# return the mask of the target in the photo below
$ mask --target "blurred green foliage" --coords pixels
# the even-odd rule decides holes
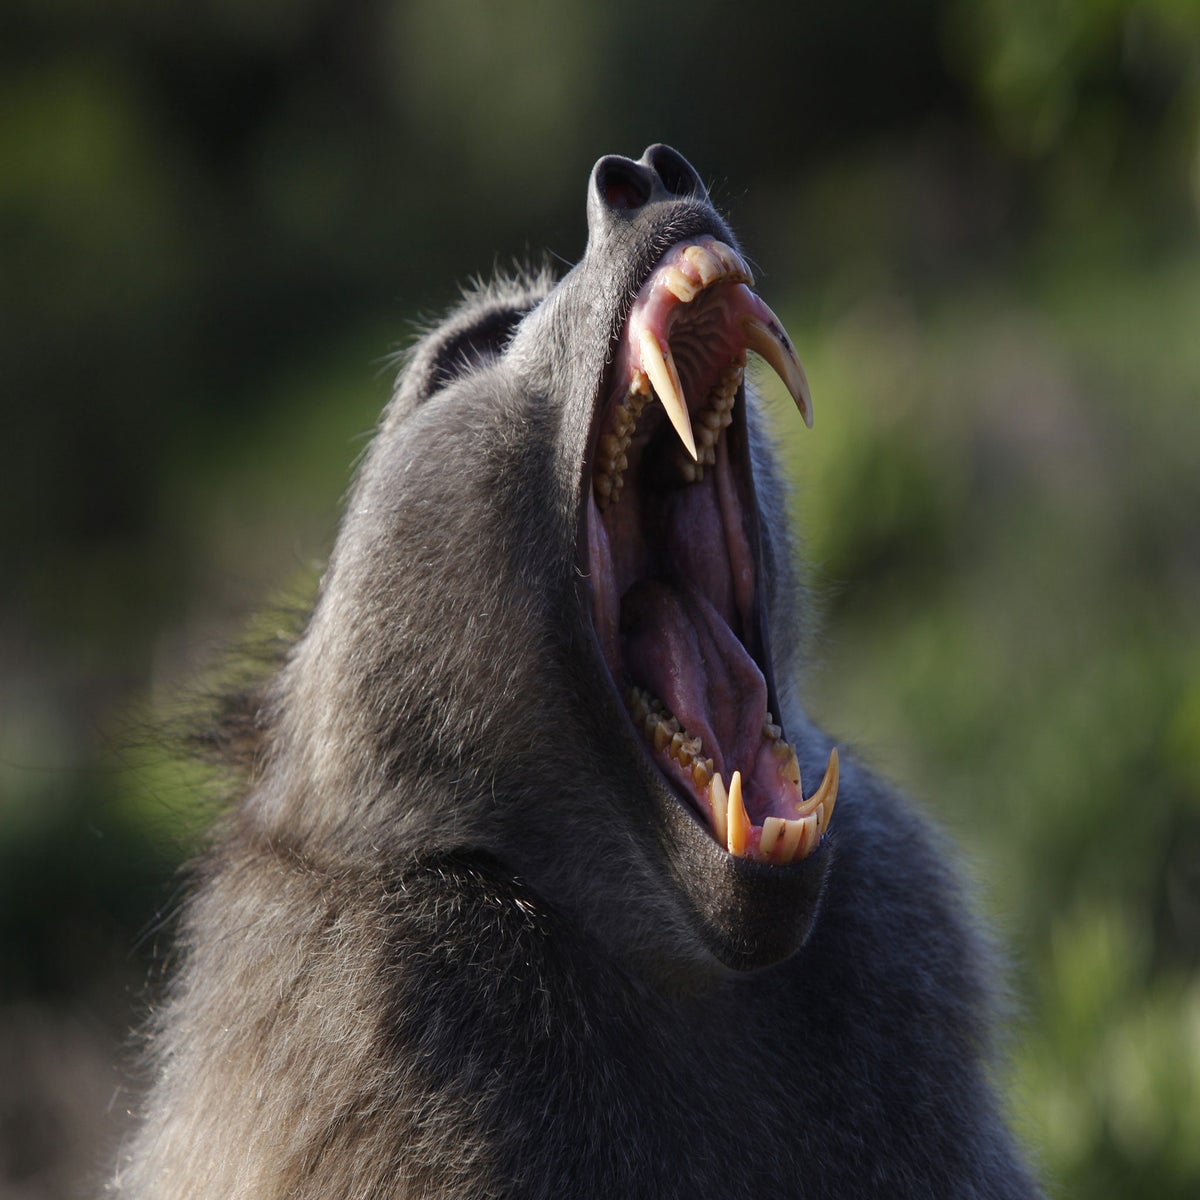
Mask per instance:
[[[469,275],[532,253],[570,262],[582,250],[584,178],[595,157],[668,140],[697,164],[758,262],[762,293],[788,318],[817,395],[815,432],[779,421],[822,625],[807,686],[813,710],[946,821],[966,849],[986,907],[1014,954],[1013,1113],[1057,1193],[1106,1200],[1200,1195],[1200,62],[1200,8],[1189,0],[917,0],[753,6],[470,0],[220,0],[198,7],[132,0],[11,0],[0,13],[0,538],[0,1191],[64,1196],[120,1125],[99,1132],[76,1087],[56,1088],[45,1064],[12,1055],[34,1025],[76,1048],[73,1080],[92,1070],[102,1096],[117,1087],[112,1058],[175,900],[174,869],[196,843],[215,801],[208,785],[137,730],[175,717],[186,688],[246,632],[270,641],[278,599],[308,592],[333,532],[339,497],[389,388],[388,354]]]

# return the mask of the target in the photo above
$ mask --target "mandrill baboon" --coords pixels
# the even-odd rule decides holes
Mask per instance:
[[[603,157],[588,182],[589,241],[582,261],[557,282],[539,274],[482,286],[413,348],[356,482],[310,621],[273,678],[228,711],[216,737],[244,769],[244,786],[201,865],[182,923],[180,969],[154,1027],[157,1079],[113,1187],[136,1198],[665,1197],[1029,1197],[1038,1194],[1005,1127],[991,1083],[989,965],[940,842],[902,800],[809,721],[796,700],[799,608],[780,486],[742,370],[750,350],[771,364],[809,421],[809,389],[793,349],[691,165],[660,144],[637,160]]]

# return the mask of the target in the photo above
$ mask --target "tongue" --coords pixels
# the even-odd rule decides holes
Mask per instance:
[[[721,615],[695,586],[687,582],[673,584],[658,580],[642,580],[627,592],[621,603],[621,629],[625,664],[634,682],[650,691],[676,716],[688,735],[701,738],[704,756],[712,757],[714,765],[728,783],[734,769],[752,772],[761,743],[767,703],[765,677]]]

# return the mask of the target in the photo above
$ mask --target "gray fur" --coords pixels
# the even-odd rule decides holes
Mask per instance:
[[[733,878],[721,852],[669,794],[638,746],[589,633],[577,556],[583,454],[614,331],[650,262],[681,237],[708,230],[733,241],[705,196],[656,184],[641,211],[610,214],[591,192],[591,240],[584,261],[556,286],[544,274],[480,287],[413,349],[357,481],[310,620],[277,674],[231,709],[218,740],[241,765],[244,783],[197,874],[180,933],[182,960],[169,999],[154,1021],[155,1084],[112,1189],[129,1200],[248,1197],[1028,1197],[1038,1195],[1004,1127],[993,1090],[989,953],[966,916],[946,849],[908,805],[846,754],[836,821],[802,889],[764,905],[759,877]],[[793,681],[801,646],[780,489],[757,419],[752,421],[759,498],[775,512],[764,525],[770,631],[778,679]],[[830,744],[783,687],[783,719],[807,779],[819,778]],[[637,167],[681,170],[658,146]],[[776,945],[774,923],[791,919],[796,929]]]

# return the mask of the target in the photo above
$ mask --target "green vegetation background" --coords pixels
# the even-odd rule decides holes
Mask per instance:
[[[153,728],[233,642],[273,629],[262,613],[310,588],[334,529],[340,494],[388,390],[388,355],[470,275],[542,250],[567,263],[582,250],[585,175],[595,157],[668,140],[697,164],[760,266],[760,291],[788,321],[814,384],[817,424],[810,435],[778,404],[824,630],[807,688],[813,709],[941,818],[965,849],[986,910],[1013,954],[1012,1112],[1058,1196],[1196,1200],[1200,1184],[1200,7],[1190,0],[961,0],[731,5],[564,0],[217,0],[197,6],[130,0],[10,0],[0,12],[0,545],[0,1196],[55,1198],[100,1175],[132,1101],[132,1029],[161,977],[179,864],[196,844],[211,802],[187,769],[154,752]]]

